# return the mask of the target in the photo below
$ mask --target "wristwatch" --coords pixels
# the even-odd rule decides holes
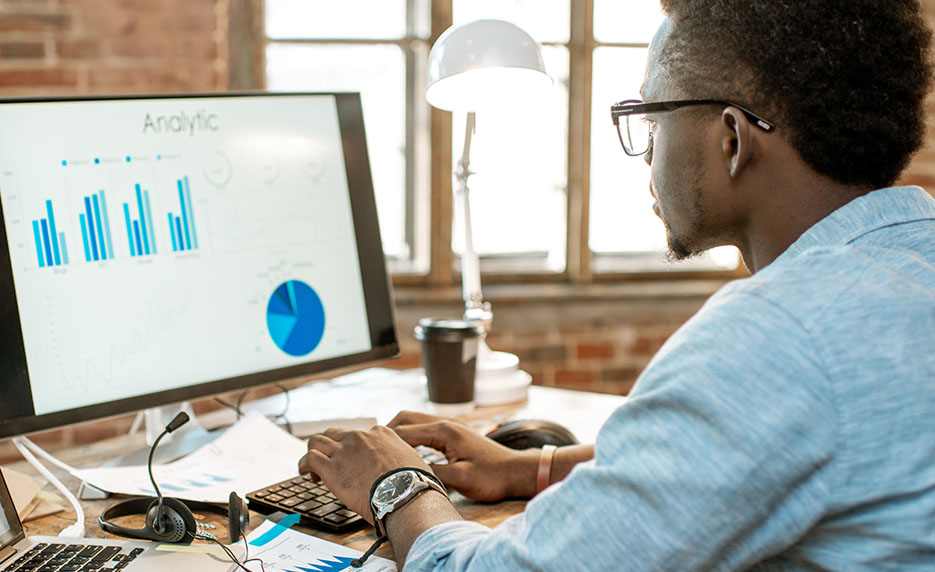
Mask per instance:
[[[375,485],[371,499],[371,508],[374,518],[375,526],[378,526],[378,533],[385,535],[384,520],[388,514],[404,505],[427,490],[436,490],[447,497],[447,491],[441,482],[433,475],[412,469],[404,469],[388,475]]]

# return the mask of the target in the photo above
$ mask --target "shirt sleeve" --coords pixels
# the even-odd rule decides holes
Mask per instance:
[[[837,416],[832,392],[822,367],[822,347],[802,322],[763,296],[735,287],[717,294],[667,342],[645,370],[628,401],[611,416],[598,435],[594,460],[577,466],[570,475],[529,502],[525,511],[491,530],[474,523],[447,523],[426,531],[414,543],[405,567],[406,572],[524,570],[574,571],[607,570],[730,570],[747,568],[789,547],[822,517],[828,504],[832,461],[836,445]]]

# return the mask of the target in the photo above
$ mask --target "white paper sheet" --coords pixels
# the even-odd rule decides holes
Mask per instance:
[[[261,415],[248,414],[215,440],[181,459],[167,464],[153,466],[154,477],[162,493],[167,496],[181,499],[220,503],[227,503],[230,491],[235,491],[242,496],[257,489],[298,475],[297,463],[307,450],[305,442],[291,435]],[[145,464],[139,466],[83,469],[74,470],[74,475],[98,488],[113,493],[140,495],[155,495]]]
[[[364,572],[396,572],[397,568],[393,561],[375,556],[369,557],[362,568],[349,568],[350,560],[362,556],[361,552],[290,529],[267,520],[248,535],[249,557],[262,559],[264,572],[298,572],[302,571],[335,572],[350,570]],[[261,572],[260,564],[256,562],[250,562],[246,566],[252,571]]]

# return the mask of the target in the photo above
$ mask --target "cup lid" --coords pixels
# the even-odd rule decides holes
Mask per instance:
[[[484,325],[476,321],[459,318],[437,317],[427,317],[419,320],[418,324],[414,329],[414,335],[416,339],[421,340],[428,338],[465,339],[482,336],[485,332]]]

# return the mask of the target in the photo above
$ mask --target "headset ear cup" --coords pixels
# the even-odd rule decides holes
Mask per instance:
[[[157,519],[158,501],[154,500],[147,510],[146,522],[149,528],[165,542],[177,543],[181,542],[190,543],[194,538],[197,532],[197,527],[195,519],[190,509],[182,502],[173,498],[164,497],[162,514],[163,531],[160,533],[156,525]]]
[[[229,496],[228,515],[228,520],[230,539],[232,544],[237,542],[245,532],[248,527],[249,521],[249,513],[246,504],[243,500],[236,492],[232,491]]]

